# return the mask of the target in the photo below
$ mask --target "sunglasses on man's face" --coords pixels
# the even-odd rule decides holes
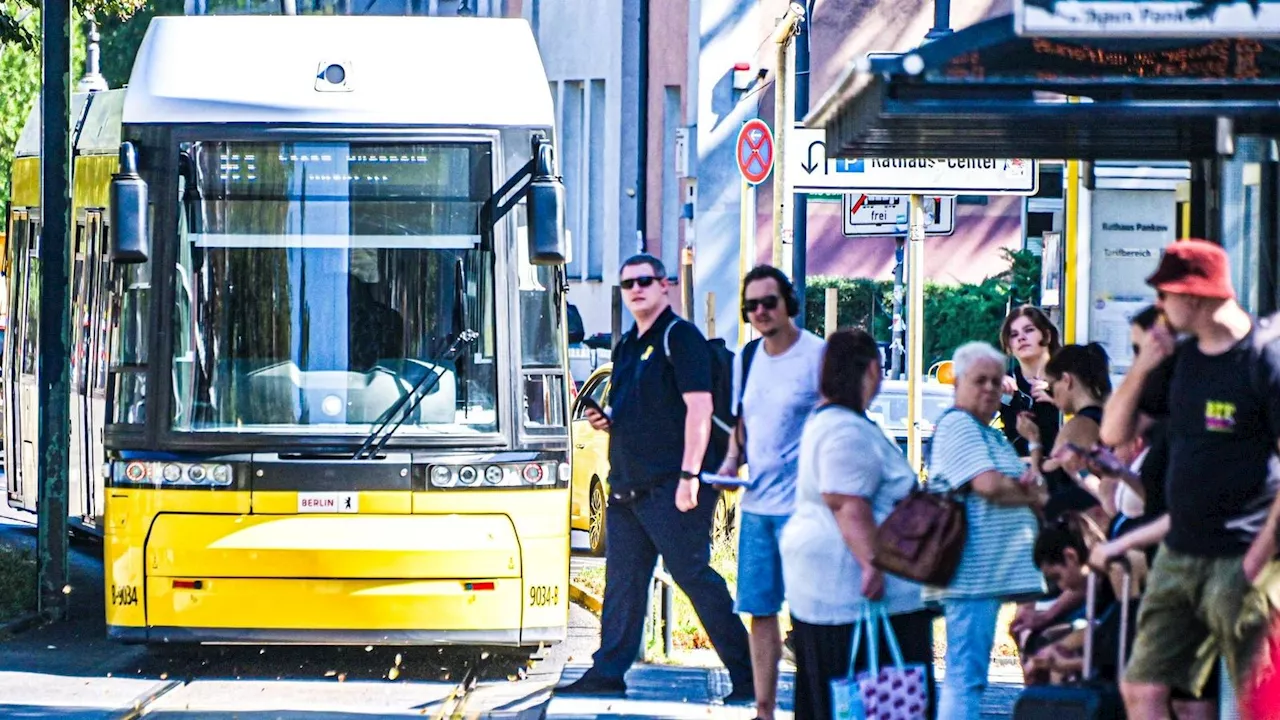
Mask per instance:
[[[637,285],[642,288],[646,288],[650,286],[660,278],[653,276],[641,276],[639,277],[622,279],[619,283],[622,289],[629,290]]]
[[[754,298],[745,300],[744,305],[745,311],[749,314],[756,312],[761,306],[766,310],[772,311],[779,306],[780,298],[775,295],[771,295],[761,298]]]

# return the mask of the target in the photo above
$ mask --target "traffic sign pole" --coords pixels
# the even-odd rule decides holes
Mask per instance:
[[[794,293],[800,309],[795,321],[802,330],[806,327],[806,307],[807,225],[808,213],[807,194],[794,193],[791,199],[793,206],[792,239],[792,278]],[[813,0],[804,0],[807,7],[806,13],[800,20],[799,34],[795,43],[795,92],[794,117],[797,124],[802,122],[809,109],[810,102],[809,93],[811,35],[810,31]]]
[[[775,96],[774,121],[775,153],[779,157],[774,175],[774,197],[772,266],[779,268],[783,267],[783,229],[787,198],[786,168],[784,163],[786,138],[791,132],[789,117],[794,111],[789,102],[793,68],[788,59],[793,40],[801,20],[806,14],[805,7],[793,1],[776,27],[773,39],[777,47],[774,90]]]

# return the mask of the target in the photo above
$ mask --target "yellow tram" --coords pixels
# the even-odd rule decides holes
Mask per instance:
[[[125,642],[464,645],[524,651],[565,637],[568,612],[569,448],[562,187],[553,167],[554,111],[543,66],[527,22],[476,18],[226,16],[155,18],[142,44],[127,88],[74,96],[74,175],[71,496],[71,521],[104,537],[108,635]],[[38,117],[33,115],[18,146],[7,223],[11,318],[4,346],[5,451],[9,505],[33,511],[39,499],[34,475],[38,330],[39,274]]]

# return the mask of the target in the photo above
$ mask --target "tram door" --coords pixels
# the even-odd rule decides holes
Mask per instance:
[[[71,455],[73,459],[72,476],[72,514],[91,524],[100,525],[101,513],[102,478],[97,470],[104,460],[101,442],[105,408],[105,339],[102,331],[105,301],[106,264],[103,255],[105,230],[101,210],[89,210],[83,225],[77,228],[73,273],[73,323],[71,343],[72,423]]]
[[[17,412],[10,411],[13,437],[12,446],[18,456],[9,466],[17,470],[17,477],[9,480],[10,502],[31,511],[37,510],[38,483],[36,475],[36,444],[38,340],[40,293],[40,264],[38,254],[40,221],[28,210],[25,237],[15,232],[15,241],[24,243],[15,252],[14,280],[20,286],[17,295],[18,303],[10,308],[9,332],[13,337],[14,360],[10,372],[16,375],[16,381],[9,386],[16,389],[14,396],[6,399]]]
[[[21,363],[23,316],[26,306],[25,287],[28,246],[29,219],[26,211],[16,210],[10,214],[7,251],[10,260],[7,270],[10,296],[8,301],[9,313],[4,341],[4,442],[7,499],[10,504],[21,505],[23,499],[22,443],[17,415],[20,409],[19,370]]]

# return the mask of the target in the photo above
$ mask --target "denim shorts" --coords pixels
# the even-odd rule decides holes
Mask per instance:
[[[735,612],[758,617],[777,615],[781,610],[785,597],[779,542],[782,530],[789,517],[757,514],[743,512],[740,521],[739,531],[738,570]]]

